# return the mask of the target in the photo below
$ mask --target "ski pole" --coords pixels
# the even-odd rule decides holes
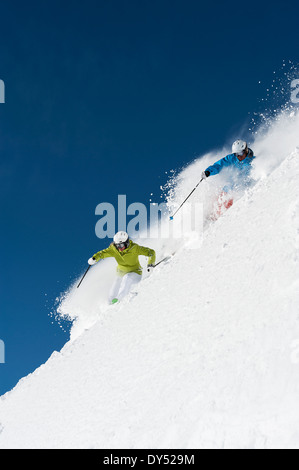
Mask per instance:
[[[153,264],[154,269],[156,267],[163,262],[168,260],[172,258],[175,254],[177,252],[173,252],[172,254],[165,257],[157,263],[154,266]]]
[[[172,216],[170,216],[170,220],[173,220],[174,217],[179,210],[185,203],[197,188],[199,185],[203,180],[203,178],[201,178],[201,179],[190,193],[182,203]]]
[[[171,256],[167,256],[164,258],[154,265],[153,264],[154,269],[156,267],[161,263],[165,261],[170,258],[171,258]]]
[[[91,267],[91,265],[89,265],[89,266],[85,272],[78,285],[77,284],[77,288],[79,288],[81,284],[87,273]]]

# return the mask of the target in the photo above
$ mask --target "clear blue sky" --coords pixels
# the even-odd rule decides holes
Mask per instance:
[[[190,161],[197,155],[229,142],[248,118],[248,114],[260,109],[258,99],[271,83],[274,70],[280,69],[284,59],[298,62],[298,1],[204,2],[183,0],[115,1],[29,1],[1,1],[0,60],[0,77],[6,84],[6,104],[0,104],[0,168],[1,220],[0,337],[6,345],[6,364],[0,364],[0,395],[12,388],[18,380],[46,361],[54,349],[59,350],[68,339],[68,328],[64,331],[48,316],[56,298],[85,267],[87,258],[106,244],[95,236],[95,206],[101,202],[116,202],[117,194],[127,194],[128,202],[148,202],[152,192],[158,201],[160,184],[165,182],[165,171],[178,168]]]

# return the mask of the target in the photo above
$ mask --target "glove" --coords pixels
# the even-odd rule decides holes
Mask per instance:
[[[154,265],[153,264],[149,264],[147,267],[147,272],[150,273],[153,271],[154,267]]]
[[[205,179],[210,176],[210,171],[207,170],[203,172],[201,176],[203,180],[204,179]]]
[[[93,257],[88,260],[88,264],[91,266],[97,263],[97,262]]]

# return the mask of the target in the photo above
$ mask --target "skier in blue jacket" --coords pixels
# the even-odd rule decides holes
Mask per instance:
[[[217,206],[213,218],[217,218],[221,215],[223,206],[227,209],[233,204],[233,199],[227,194],[231,191],[235,189],[243,188],[249,185],[251,181],[250,175],[252,167],[252,163],[255,158],[252,150],[248,147],[247,142],[239,139],[234,142],[232,146],[232,153],[221,159],[210,166],[202,173],[202,178],[205,179],[212,175],[216,175],[221,172],[224,168],[231,167],[233,171],[230,184],[224,187],[219,197]]]

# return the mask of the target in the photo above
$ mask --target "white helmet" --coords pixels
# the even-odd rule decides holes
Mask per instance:
[[[237,155],[242,155],[247,148],[247,142],[242,140],[237,140],[233,143],[232,148],[232,152]]]
[[[115,234],[113,239],[114,243],[115,246],[121,251],[125,249],[129,246],[129,237],[127,233],[123,231],[120,231]]]

